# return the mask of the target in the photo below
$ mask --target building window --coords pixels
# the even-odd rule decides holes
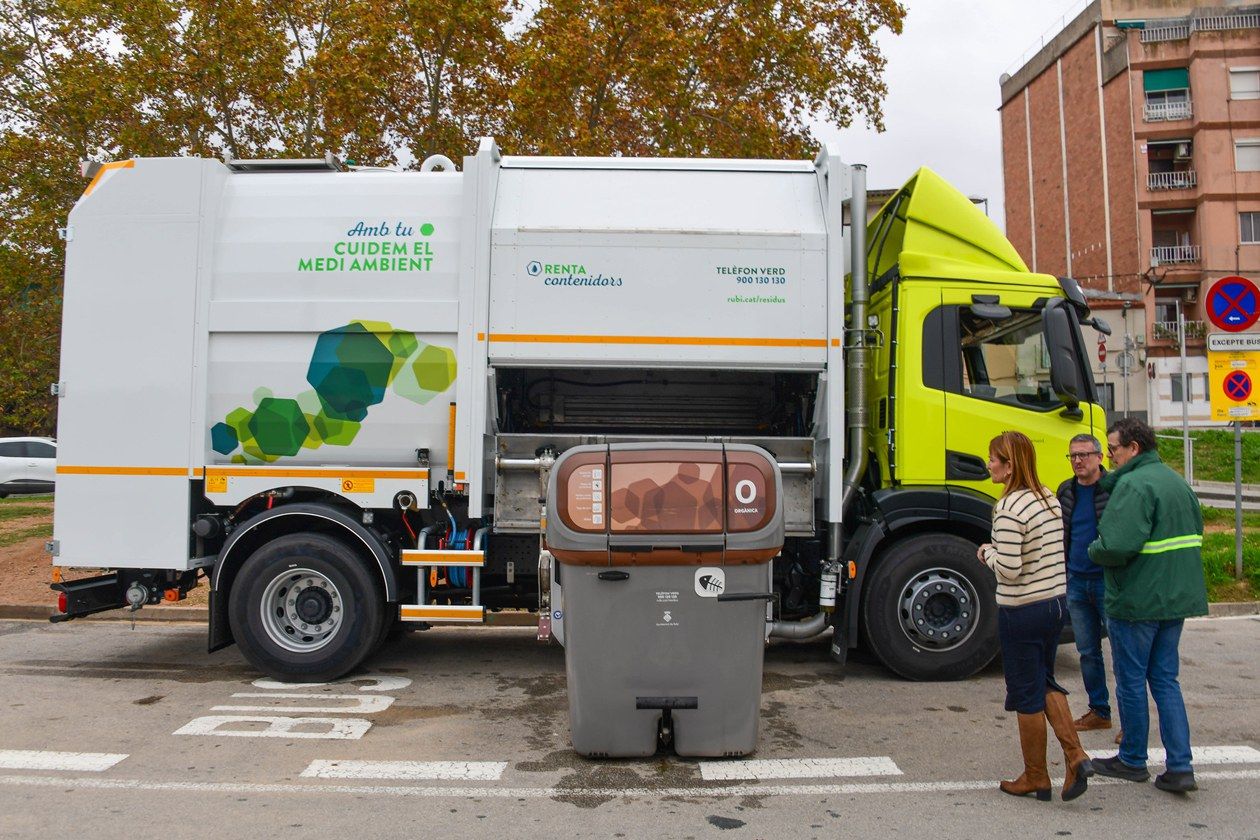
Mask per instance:
[[[1229,70],[1231,99],[1237,100],[1248,99],[1260,99],[1260,68],[1238,68]]]
[[[1175,325],[1178,319],[1178,315],[1180,304],[1178,300],[1157,300],[1155,304],[1155,321],[1162,323],[1172,323]]]
[[[1239,214],[1240,220],[1240,239],[1243,244],[1260,244],[1260,212],[1243,212]]]
[[[1260,171],[1260,138],[1236,141],[1235,146],[1236,167],[1237,171]]]
[[[1205,373],[1194,373],[1186,372],[1185,377],[1190,390],[1189,401],[1195,402],[1195,383],[1197,378],[1201,378],[1204,400],[1209,392],[1209,375]],[[1171,387],[1171,402],[1180,404],[1183,400],[1182,373],[1174,373],[1170,375]]]
[[[1175,403],[1179,403],[1183,402],[1183,380],[1181,372],[1170,374],[1171,388],[1171,402]],[[1188,373],[1185,376],[1186,383],[1189,387],[1191,393],[1189,398],[1192,403],[1193,399],[1193,384],[1194,376]]]
[[[1095,382],[1098,396],[1098,403],[1105,411],[1110,412],[1115,411],[1114,401],[1115,385],[1112,383]]]
[[[1185,119],[1191,118],[1188,68],[1168,68],[1143,71],[1143,83],[1145,98],[1144,115],[1146,122]]]

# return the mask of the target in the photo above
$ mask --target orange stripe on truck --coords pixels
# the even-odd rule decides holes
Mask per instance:
[[[234,468],[206,467],[206,477],[250,477],[273,478],[338,478],[415,479],[428,479],[429,470],[402,469],[389,471],[366,469],[328,468]]]
[[[185,477],[189,475],[189,469],[185,467],[153,467],[58,465],[55,473],[62,475],[104,475],[127,476],[178,476]]]
[[[88,196],[95,188],[103,177],[106,172],[115,169],[134,168],[135,164],[135,160],[129,160],[113,162],[102,165],[91,180],[83,193],[83,197]]]
[[[705,336],[659,336],[532,334],[490,333],[489,338],[490,342],[509,343],[603,344],[696,346],[801,347],[826,347],[826,339],[796,338],[709,337]]]

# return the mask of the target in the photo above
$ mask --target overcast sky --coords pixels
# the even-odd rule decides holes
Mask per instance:
[[[1004,229],[998,78],[1041,43],[1042,36],[1051,37],[1085,6],[1088,0],[905,0],[908,10],[902,35],[881,34],[880,42],[888,61],[886,76],[889,93],[884,108],[886,131],[880,135],[862,124],[840,132],[830,126],[817,126],[819,140],[838,142],[841,158],[848,163],[867,163],[870,189],[899,187],[920,165],[932,168],[967,194],[987,197],[990,216]]]

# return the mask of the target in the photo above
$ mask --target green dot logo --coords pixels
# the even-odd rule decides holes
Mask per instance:
[[[429,223],[425,223],[420,226],[420,231],[423,236],[431,236],[434,232],[435,229],[433,224]]]

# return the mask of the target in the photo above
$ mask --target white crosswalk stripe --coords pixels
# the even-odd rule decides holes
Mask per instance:
[[[343,760],[314,760],[300,775],[305,778],[342,779],[444,780],[479,781],[498,781],[507,766],[506,762],[470,761],[365,761]]]
[[[1250,746],[1192,746],[1192,758],[1194,766],[1214,764],[1249,764],[1260,763],[1260,751]],[[1148,753],[1148,764],[1163,764],[1166,760],[1165,750],[1161,748],[1149,748]],[[1097,749],[1087,751],[1091,758],[1102,758],[1116,756],[1119,748],[1112,747],[1108,749]]]
[[[117,754],[26,750],[0,750],[0,769],[43,770],[62,770],[84,772],[100,772],[109,769],[128,757],[128,754]]]
[[[901,771],[889,756],[870,757],[789,759],[748,760],[744,761],[700,761],[701,778],[707,781],[794,779],[903,775]]]

